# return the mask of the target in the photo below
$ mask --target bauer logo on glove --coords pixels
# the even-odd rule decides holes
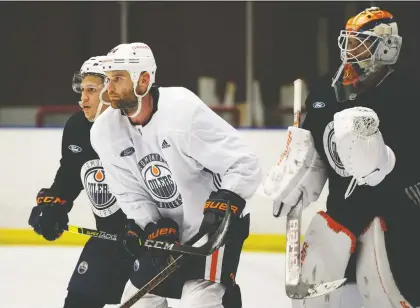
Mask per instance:
[[[227,210],[227,204],[228,203],[219,201],[211,200],[207,200],[205,204],[204,209],[216,209],[221,211],[224,212]],[[232,205],[231,206],[231,210],[234,214],[238,214],[239,209],[238,206]]]
[[[204,216],[201,224],[199,232],[203,233],[213,234],[217,229],[220,225],[223,220],[227,207],[227,203],[230,202],[230,209],[234,215],[231,217],[240,217],[245,207],[246,201],[241,197],[235,193],[231,191],[225,189],[221,189],[216,192],[212,192],[209,197],[205,204],[203,211]]]

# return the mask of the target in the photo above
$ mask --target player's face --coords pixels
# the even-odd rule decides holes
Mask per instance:
[[[86,75],[82,80],[81,86],[82,90],[81,95],[81,107],[84,113],[85,117],[89,120],[94,120],[97,110],[100,101],[99,96],[104,86],[102,78],[98,76],[92,75]],[[107,106],[103,104],[101,112],[105,110]]]
[[[129,74],[127,71],[112,71],[106,73],[108,79],[107,90],[111,103],[112,108],[117,109],[127,109],[136,108],[138,103],[137,98],[134,93],[133,83]]]
[[[348,50],[347,56],[350,58],[354,57],[359,61],[365,60],[371,56],[370,49],[372,42],[368,40],[359,39],[359,38],[350,37],[348,40],[347,50]]]

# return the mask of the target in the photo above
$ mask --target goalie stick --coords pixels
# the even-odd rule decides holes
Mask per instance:
[[[228,201],[224,217],[220,225],[214,234],[209,239],[206,243],[199,247],[194,247],[186,244],[172,243],[147,239],[141,243],[142,246],[154,249],[166,250],[176,252],[187,254],[205,256],[211,255],[216,250],[219,248],[226,234],[230,224],[231,210],[230,202]],[[117,235],[108,233],[103,231],[85,228],[69,225],[66,231],[73,233],[86,235],[107,240],[117,241]]]
[[[302,193],[297,203],[292,209],[287,216],[286,227],[286,252],[285,275],[285,286],[287,297],[294,299],[300,299],[318,297],[329,293],[334,290],[339,288],[344,285],[346,278],[329,282],[325,282],[316,284],[309,284],[302,281],[301,248],[300,242],[301,232],[301,218],[303,209],[302,206]],[[293,126],[298,127],[300,126],[302,95],[302,80],[298,79],[294,83],[294,121]],[[289,132],[286,149],[279,161],[280,164],[289,150],[289,145],[291,141],[291,136]]]

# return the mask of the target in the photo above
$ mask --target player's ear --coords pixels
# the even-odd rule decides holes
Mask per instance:
[[[139,81],[139,85],[140,87],[145,86],[147,87],[149,85],[150,81],[150,76],[148,72],[142,72],[140,75]]]

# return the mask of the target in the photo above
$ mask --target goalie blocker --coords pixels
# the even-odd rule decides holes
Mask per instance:
[[[324,164],[320,158],[315,148],[313,139],[310,131],[295,127],[288,127],[289,142],[278,164],[272,168],[267,176],[262,183],[265,193],[273,199],[273,215],[276,217],[288,215],[291,210],[298,202],[301,196],[303,208],[305,208],[312,202],[317,200],[327,179],[327,175]]]

